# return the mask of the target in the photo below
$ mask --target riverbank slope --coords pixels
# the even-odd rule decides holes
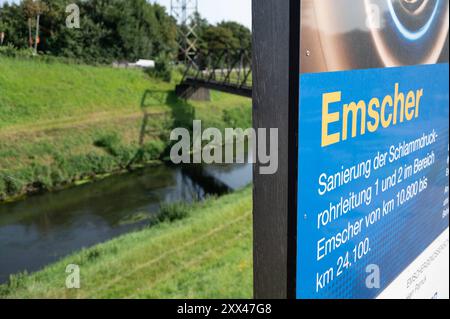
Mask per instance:
[[[251,188],[249,187],[236,193],[194,204],[188,208],[188,217],[171,223],[166,222],[138,232],[132,233],[75,254],[47,267],[43,270],[31,275],[16,275],[11,278],[9,285],[0,286],[0,298],[181,298],[252,298],[252,203]],[[66,267],[71,264],[78,265],[80,269],[80,289],[66,289],[67,276]]]
[[[92,66],[0,57],[0,202],[17,198],[26,194],[62,188],[159,160],[166,155],[170,132],[173,127],[191,127],[193,119],[203,120],[203,127],[251,127],[251,100],[236,96],[212,92],[212,102],[188,102],[178,99],[173,92],[179,75],[175,74],[174,82],[168,83],[150,77],[141,70],[119,69],[103,66]]]

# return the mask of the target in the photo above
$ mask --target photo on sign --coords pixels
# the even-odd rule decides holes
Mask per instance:
[[[350,1],[318,1],[308,0],[301,3],[300,20],[300,54],[297,191],[296,296],[301,299],[320,298],[330,299],[337,298],[448,298],[448,249],[449,107],[448,81],[449,1],[384,1],[380,0]]]

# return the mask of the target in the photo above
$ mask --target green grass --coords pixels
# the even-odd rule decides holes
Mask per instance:
[[[84,250],[47,267],[41,271],[31,275],[24,274],[11,277],[9,285],[0,286],[0,298],[252,298],[252,212],[251,189],[248,188],[230,195],[195,204],[189,208],[176,206],[166,209],[168,216],[173,216],[173,211],[188,211],[182,220],[167,218],[165,222],[144,230],[126,235],[103,244]],[[80,265],[81,281],[81,289],[65,289],[66,267],[70,264]]]
[[[106,112],[133,112],[139,104],[143,93],[146,89],[159,90],[170,90],[170,85],[157,81],[150,82],[145,79],[143,74],[134,70],[115,69],[107,67],[98,67],[57,63],[46,63],[38,61],[0,58],[0,103],[1,107],[0,128],[18,124],[24,125],[77,117],[85,118],[87,114]]]
[[[33,192],[51,190],[76,184],[82,181],[94,179],[112,173],[129,169],[133,166],[160,160],[168,149],[170,129],[176,126],[190,127],[193,119],[201,119],[204,127],[251,126],[251,99],[213,92],[211,102],[187,102],[177,99],[173,92],[176,83],[168,83],[150,77],[140,70],[115,69],[111,68],[16,59],[0,57],[0,202]]]

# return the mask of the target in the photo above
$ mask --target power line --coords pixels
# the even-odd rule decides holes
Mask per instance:
[[[198,0],[171,0],[171,16],[177,20],[178,39],[179,46],[181,51],[182,57],[186,63],[193,63],[193,57],[195,56],[197,49],[197,45],[199,38],[196,32],[197,26],[198,4]]]

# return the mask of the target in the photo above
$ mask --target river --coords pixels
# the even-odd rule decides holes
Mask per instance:
[[[100,181],[60,191],[33,196],[18,202],[0,204],[0,284],[6,282],[11,274],[26,271],[33,272],[76,251],[111,239],[126,233],[140,229],[148,224],[148,217],[158,212],[161,203],[200,200],[209,195],[221,195],[243,187],[252,182],[252,164],[246,164],[195,166],[189,165],[181,167],[162,164],[126,174],[113,176]]]

